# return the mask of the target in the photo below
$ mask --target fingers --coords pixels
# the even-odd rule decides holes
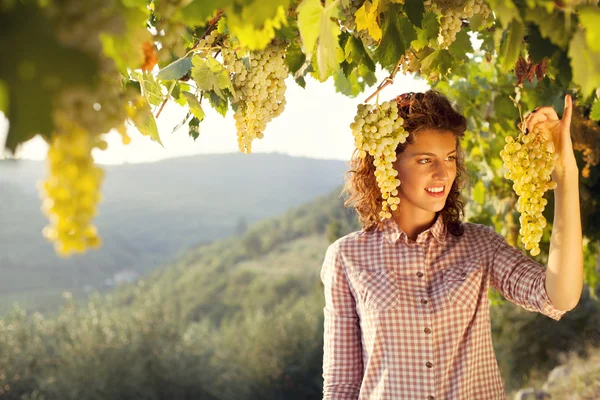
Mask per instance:
[[[539,111],[537,112],[531,113],[525,121],[524,127],[527,129],[526,132],[532,132],[534,128],[534,127],[537,123],[542,122],[548,120],[548,116],[545,114],[540,114]]]
[[[565,95],[565,106],[562,120],[567,127],[570,127],[573,110],[573,105],[572,98],[570,94]]]

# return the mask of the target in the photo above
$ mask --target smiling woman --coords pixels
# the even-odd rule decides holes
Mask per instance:
[[[492,344],[488,290],[492,286],[507,299],[529,311],[536,311],[556,320],[560,319],[572,304],[572,296],[556,296],[551,284],[546,292],[546,269],[514,247],[491,227],[462,221],[464,202],[461,192],[466,182],[465,160],[460,143],[466,129],[466,120],[440,92],[430,91],[399,96],[393,105],[381,104],[382,109],[391,111],[382,120],[378,106],[360,108],[352,126],[358,145],[347,172],[345,190],[350,196],[346,203],[356,208],[362,229],[340,238],[328,247],[321,271],[325,300],[323,377],[324,381],[324,399],[344,398],[353,399],[478,399],[505,400],[505,391]],[[391,153],[372,151],[376,140],[395,143],[398,135],[403,138]],[[403,128],[396,128],[388,138],[391,115],[392,124],[400,121]],[[568,281],[581,281],[578,271],[570,271]],[[391,212],[380,212],[388,204],[392,204]],[[393,182],[397,188],[389,188],[389,182]],[[391,168],[386,164],[393,160]]]

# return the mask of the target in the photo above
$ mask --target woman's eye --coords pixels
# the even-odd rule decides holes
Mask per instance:
[[[424,164],[426,164],[422,161],[429,161],[429,159],[423,159],[419,160],[419,163]]]
[[[447,158],[454,160],[456,160],[456,156],[450,156]]]

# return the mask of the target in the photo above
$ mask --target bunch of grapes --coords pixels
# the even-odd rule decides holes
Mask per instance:
[[[350,125],[355,141],[355,147],[360,150],[360,157],[365,158],[367,153],[374,157],[375,177],[383,198],[381,210],[379,215],[382,220],[392,216],[390,210],[396,210],[401,200],[397,197],[393,197],[398,195],[397,187],[401,184],[397,177],[398,172],[393,168],[393,164],[396,160],[396,149],[399,143],[405,143],[408,133],[403,127],[404,119],[398,116],[398,107],[396,101],[386,101],[380,105],[362,104],[357,105],[357,113],[353,121]]]
[[[185,7],[190,4],[193,0],[154,0],[151,7],[156,18],[155,25],[157,32],[157,36],[156,40],[160,42],[161,46],[158,53],[158,58],[163,62],[170,60],[171,54],[178,58],[184,56],[186,52],[186,42],[183,36],[186,30],[185,24],[174,20],[178,10]]]
[[[55,250],[60,256],[67,256],[75,252],[83,253],[89,248],[98,248],[101,244],[101,240],[97,234],[97,229],[91,222],[96,213],[96,208],[101,198],[99,189],[103,179],[103,170],[95,165],[91,153],[93,148],[106,149],[107,144],[100,135],[92,135],[60,112],[54,117],[56,129],[49,141],[49,148],[47,156],[49,171],[49,176],[39,188],[44,199],[41,210],[50,218],[50,225],[43,228],[43,235],[54,244]]]
[[[247,60],[249,67],[248,69],[243,60],[237,56],[236,51],[229,40],[223,41],[222,54],[225,66],[232,75],[232,83],[237,96],[234,102],[236,108],[234,116],[236,123],[239,150],[244,153],[251,153],[252,141],[256,138],[261,139],[267,123],[282,113],[286,103],[285,97],[286,87],[285,79],[288,75],[289,71],[285,61],[285,55],[286,43],[276,39],[263,50],[249,52]]]
[[[519,197],[517,205],[517,209],[521,214],[519,219],[521,227],[519,232],[523,243],[532,256],[540,254],[539,243],[543,234],[543,230],[546,225],[546,220],[542,213],[548,201],[543,198],[545,191],[556,189],[557,183],[551,180],[551,174],[558,156],[553,150],[551,140],[546,141],[538,129],[534,128],[532,132],[528,134],[520,133],[516,139],[507,135],[505,147],[500,153],[504,163],[504,167],[507,171],[505,177],[513,181],[513,189]]]
[[[424,3],[427,11],[432,11],[441,15],[439,20],[440,26],[440,31],[438,37],[438,43],[441,48],[447,48],[456,40],[456,36],[461,29],[463,19],[468,19],[476,15],[480,15],[485,22],[491,15],[491,10],[483,0],[426,0]]]
[[[80,2],[73,0],[51,2],[43,10],[55,26],[58,39],[63,45],[80,50],[97,59],[99,67],[98,80],[91,86],[66,86],[55,93],[52,106],[53,131],[51,136],[45,138],[49,145],[47,156],[48,176],[37,186],[43,201],[41,210],[48,216],[50,224],[43,229],[43,235],[54,244],[55,251],[60,255],[65,256],[101,246],[102,241],[92,221],[101,198],[100,187],[103,180],[103,170],[95,165],[92,155],[94,147],[104,151],[108,145],[102,135],[114,128],[121,134],[124,145],[131,141],[124,125],[128,117],[127,108],[138,93],[132,88],[123,90],[118,83],[123,79],[113,60],[104,55],[100,34],[119,35],[126,31],[127,23],[121,2],[117,0]],[[148,49],[147,35],[137,33],[129,36],[129,43],[141,52],[151,53],[154,48]]]

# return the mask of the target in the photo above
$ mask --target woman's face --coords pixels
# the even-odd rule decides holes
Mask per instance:
[[[406,212],[411,212],[421,210],[428,212],[439,212],[444,208],[448,194],[456,176],[457,141],[455,135],[448,131],[426,129],[416,133],[414,144],[409,144],[403,152],[397,156],[397,160],[393,165],[398,172],[398,178],[401,183],[398,189],[398,196],[400,200],[400,209]],[[432,193],[426,189],[438,190],[444,188],[438,193]]]

